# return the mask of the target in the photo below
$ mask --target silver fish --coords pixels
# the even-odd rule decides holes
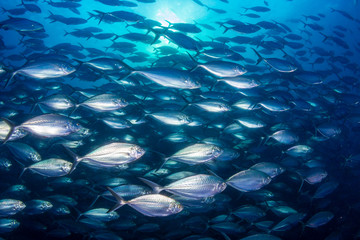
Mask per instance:
[[[122,98],[121,98],[114,94],[109,94],[105,93],[107,94],[102,94],[94,96],[83,102],[77,105],[77,107],[82,106],[97,112],[105,112],[118,110],[118,109],[126,107],[129,104]]]
[[[20,125],[15,128],[18,129],[23,129],[36,135],[42,137],[48,138],[66,136],[78,131],[83,128],[81,125],[70,118],[61,115],[55,114],[45,114],[43,115],[37,116],[26,121]],[[13,129],[12,131],[14,131],[14,127]]]
[[[144,149],[134,144],[125,143],[117,142],[104,145],[85,155],[81,157],[76,155],[69,150],[68,151],[73,157],[75,160],[75,162],[71,172],[75,170],[76,166],[82,161],[85,160],[91,162],[96,165],[103,166],[112,166],[126,164],[134,161],[142,157],[145,153]]]
[[[225,190],[227,184],[223,180],[218,177],[210,175],[198,174],[193,176],[187,177],[174,182],[163,187],[153,182],[143,178],[139,178],[151,187],[154,191],[154,193],[159,193],[164,190],[173,194],[186,197],[197,198],[202,198],[211,197]]]
[[[14,215],[23,210],[26,206],[23,202],[19,200],[9,199],[1,199],[0,202],[0,215],[1,217],[5,217],[9,216]]]
[[[123,206],[128,205],[144,215],[151,217],[163,217],[179,213],[183,210],[183,206],[180,203],[169,197],[158,194],[151,194],[138,197],[128,201],[123,200],[118,194],[111,189],[107,188],[116,199],[118,203],[111,209],[108,211],[114,211]]]
[[[9,80],[7,81],[5,86],[7,86],[16,75],[21,75],[32,78],[37,79],[42,79],[57,78],[66,76],[76,71],[76,68],[70,64],[66,62],[59,60],[52,59],[52,60],[32,62],[28,64],[20,69],[14,72]]]
[[[33,164],[28,167],[24,168],[24,169],[20,176],[28,169],[41,175],[47,177],[57,177],[64,176],[70,173],[71,170],[73,165],[72,163],[62,159],[55,158],[51,158],[49,159],[43,160],[39,162]]]
[[[24,143],[12,142],[14,143],[7,143],[6,145],[14,156],[19,160],[21,164],[25,165],[28,163],[38,162],[42,159],[39,153],[34,149],[30,146]]]
[[[259,171],[255,170],[248,169],[235,174],[229,178],[226,182],[228,185],[240,191],[245,192],[253,191],[261,189],[263,187],[271,182],[271,177],[264,173]]]
[[[223,150],[217,146],[212,144],[207,144],[197,143],[199,144],[194,144],[187,147],[177,152],[171,156],[165,159],[165,161],[172,160],[185,163],[191,165],[205,163],[214,159],[215,159],[222,154]]]
[[[168,68],[153,68],[151,69],[139,71],[134,71],[130,74],[137,74],[141,75],[154,82],[155,82],[160,85],[166,87],[182,89],[193,89],[200,88],[200,84],[194,80],[190,74],[186,71]]]

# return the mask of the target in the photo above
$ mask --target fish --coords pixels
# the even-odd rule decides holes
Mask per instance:
[[[150,194],[138,197],[128,201],[123,200],[118,194],[111,189],[107,188],[116,199],[117,203],[113,208],[108,211],[111,212],[116,210],[124,205],[128,205],[142,214],[146,216],[153,217],[164,217],[179,213],[183,210],[183,206],[178,202],[169,197],[163,195],[157,194]]]
[[[30,170],[43,176],[48,177],[56,177],[65,176],[69,174],[73,167],[73,164],[70,162],[62,159],[54,158],[49,158],[33,164],[29,166],[24,168],[20,176],[21,177],[24,173],[26,170]]]
[[[12,73],[11,78],[9,78],[5,85],[5,87],[9,84],[16,75],[21,75],[32,78],[37,79],[42,79],[57,78],[66,76],[76,71],[76,68],[70,64],[66,62],[59,60],[58,60],[52,59],[54,60],[44,61],[39,61],[31,63],[29,63],[25,66],[17,70]]]
[[[19,200],[9,199],[1,199],[0,202],[0,216],[2,217],[6,217],[14,215],[23,210],[26,206],[23,202]]]
[[[41,23],[27,19],[28,18],[15,18],[11,16],[7,16],[10,18],[1,22],[0,23],[1,28],[5,30],[14,30],[19,32],[23,32],[40,31],[44,30],[44,27]]]
[[[253,50],[256,54],[258,57],[257,64],[263,61],[269,66],[276,71],[281,72],[290,73],[295,72],[298,68],[294,65],[287,61],[281,59],[275,58],[263,58],[254,48]]]
[[[55,114],[43,114],[30,119],[17,126],[16,127],[12,126],[10,132],[4,142],[6,142],[16,130],[24,130],[31,133],[41,137],[50,138],[70,135],[71,134],[79,131],[84,128],[81,125],[70,118],[61,115]]]
[[[210,175],[198,174],[199,175],[190,176],[179,180],[167,185],[163,187],[149,180],[142,178],[139,179],[154,189],[154,193],[159,193],[164,190],[173,194],[186,197],[195,198],[202,198],[211,197],[225,190],[226,186],[226,183],[218,177]]]
[[[125,164],[135,161],[142,157],[145,153],[144,149],[137,145],[133,144],[118,142],[113,142],[99,147],[96,149],[81,157],[78,156],[74,153],[69,150],[68,149],[68,153],[74,158],[75,162],[71,168],[70,173],[74,171],[80,162],[85,161],[92,163],[98,166],[102,166],[104,167],[109,166],[113,166]]]
[[[258,190],[265,186],[271,182],[271,177],[265,173],[255,170],[249,169],[247,170],[241,171],[235,174],[226,180],[227,185],[228,185],[240,191],[245,192],[253,191]]]
[[[207,144],[197,143],[198,144],[193,144],[182,149],[178,151],[169,157],[165,158],[165,162],[171,160],[180,162],[192,165],[197,164],[205,163],[209,161],[213,160],[220,156],[223,152],[223,150],[219,147],[215,145],[211,144]]]

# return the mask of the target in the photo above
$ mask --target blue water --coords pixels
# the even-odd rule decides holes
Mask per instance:
[[[31,214],[24,209],[13,215],[1,215],[4,204],[0,203],[0,220],[15,219],[19,225],[12,228],[0,225],[0,239],[188,239],[241,239],[257,234],[268,234],[250,239],[356,239],[360,237],[359,224],[359,192],[357,188],[360,164],[359,149],[359,119],[360,5],[357,1],[323,0],[269,0],[265,1],[213,0],[157,0],[149,3],[134,0],[124,1],[113,0],[108,2],[128,4],[133,6],[110,6],[95,0],[55,0],[59,3],[78,4],[75,9],[52,6],[46,1],[0,1],[3,12],[0,17],[0,63],[4,71],[0,71],[0,115],[2,119],[1,142],[5,139],[9,128],[5,122],[17,126],[34,117],[49,113],[55,113],[78,122],[90,131],[88,135],[79,137],[63,136],[48,137],[29,130],[27,136],[9,142],[24,143],[32,147],[45,159],[56,157],[74,163],[72,156],[59,143],[65,144],[72,140],[81,141],[82,145],[70,149],[81,157],[100,146],[113,142],[133,143],[143,148],[147,153],[134,162],[110,167],[89,167],[88,163],[81,163],[71,174],[61,177],[42,176],[28,170],[19,178],[22,170],[32,163],[20,164],[18,158],[6,143],[1,146],[0,159],[7,159],[12,166],[0,168],[0,200],[17,199],[28,205],[30,200],[39,199],[49,201],[57,208],[60,203],[68,206],[69,212],[62,215],[50,210],[40,214]],[[101,198],[89,208],[94,199],[111,185],[99,182],[119,177],[127,184],[147,186],[137,178],[142,176],[163,186],[175,181],[165,178],[173,173],[188,171],[198,174],[215,174],[226,182],[231,176],[262,162],[276,163],[286,170],[258,189],[247,192],[231,187],[229,181],[225,191],[205,199],[178,200],[185,207],[181,213],[165,217],[149,217],[126,205],[116,211],[121,217],[112,221],[96,220],[83,216],[77,221],[79,214],[94,208],[111,208],[115,202]],[[172,161],[162,166],[165,158],[195,143],[210,143],[238,154],[224,160],[216,157],[207,163],[191,165]],[[252,79],[259,85],[249,90],[227,85],[219,74],[197,66],[220,61],[236,64],[246,71],[241,77]],[[35,76],[41,69],[36,69],[32,76],[20,72],[50,54],[46,61],[61,60],[73,67],[73,72],[59,77]],[[151,71],[157,67],[170,72],[170,82],[176,78],[176,69],[190,75],[199,86],[194,89],[161,84],[154,78],[133,71]],[[141,30],[133,26],[142,22],[117,19],[112,22],[89,17],[99,11],[107,14],[120,10],[138,14],[146,20],[156,21],[159,26]],[[128,102],[126,107],[108,111],[81,106],[87,99],[105,93],[115,94]],[[64,111],[44,107],[41,101],[55,94],[63,94],[79,106]],[[43,31],[28,31],[6,27],[3,23],[12,17],[35,21],[43,26]],[[165,111],[186,114],[191,122],[181,125],[172,125],[157,119],[152,114]],[[255,220],[245,220],[233,213],[245,204],[258,207],[265,215]],[[92,60],[105,57],[118,60],[123,69],[103,70],[86,65]],[[278,206],[286,206],[305,216],[280,230],[275,226],[292,213],[275,212]],[[73,31],[95,26],[100,31],[92,34],[107,33],[114,35],[105,39],[101,39],[74,36]],[[298,140],[290,144],[275,140],[274,133],[279,130],[286,130],[295,134]],[[85,23],[76,25],[50,21],[51,14],[82,19]],[[117,129],[102,122],[107,117],[126,120],[129,128]],[[197,49],[187,48],[186,41],[165,35],[170,32],[180,33],[196,43]],[[291,155],[289,148],[303,144],[311,148],[311,153]],[[259,120],[265,125],[255,129],[239,122],[242,117]],[[195,33],[176,30],[176,23],[186,23],[202,31]],[[121,37],[129,33],[138,33],[151,39],[147,43]],[[118,50],[110,46],[119,42],[135,44],[133,48]],[[320,218],[312,227],[311,218],[318,212],[329,213],[329,219]],[[334,187],[325,196],[314,197],[326,183]],[[29,190],[9,194],[9,187],[19,184],[23,185]],[[75,200],[76,204],[59,202],[53,195],[63,195]],[[197,104],[216,100],[215,111],[203,108]],[[230,50],[231,56],[223,54],[208,56],[204,53],[212,49],[219,51]],[[183,133],[187,138],[178,141],[165,138],[172,133]],[[245,110],[234,105],[240,100],[252,101],[252,105]],[[269,100],[286,106],[285,110],[272,109],[267,104]],[[235,28],[243,26],[258,28],[252,33],[241,32]],[[15,8],[26,9],[22,15],[11,15],[8,11]],[[30,37],[28,33],[46,33],[46,37]],[[232,132],[226,128],[234,122],[239,130]],[[221,103],[230,107],[225,111],[218,109]],[[160,192],[164,195],[176,199],[176,194]],[[31,11],[31,5],[37,6],[41,12]],[[279,61],[293,69],[285,71]],[[160,52],[163,47],[168,47],[169,54]],[[176,96],[169,100],[160,94]],[[132,85],[123,84],[120,80],[129,81]],[[82,90],[94,95],[82,95]],[[252,49],[259,51],[260,59]],[[314,76],[322,81],[312,81]]]

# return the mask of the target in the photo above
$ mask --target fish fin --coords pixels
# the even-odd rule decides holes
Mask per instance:
[[[29,167],[25,167],[20,174],[18,178],[20,179],[23,175],[24,173],[28,168]]]
[[[300,173],[296,172],[299,176],[301,180],[301,184],[299,188],[298,193],[301,192],[304,182],[304,178],[303,177]]]
[[[127,204],[127,201],[126,201],[114,191],[111,188],[107,187],[107,189],[117,201],[117,202],[112,208],[107,211],[107,213],[114,211],[126,204]]]
[[[102,21],[105,15],[105,13],[101,11],[97,10],[94,11],[97,12],[100,16],[101,14],[100,20],[99,18],[99,23],[98,23],[99,25]]]
[[[74,106],[72,110],[68,115],[69,116],[71,116],[78,108],[81,104],[78,104],[74,105]]]
[[[9,120],[5,118],[1,118],[10,128],[10,130],[4,140],[3,143],[4,144],[8,141],[13,133],[15,128],[14,123],[13,123]]]
[[[229,27],[224,26],[226,25],[222,25],[225,29],[223,33],[224,34],[231,28]]]
[[[159,33],[155,33],[155,35],[154,39],[150,45],[152,45],[156,42],[157,42],[160,37],[160,34]]]
[[[164,188],[156,183],[153,182],[144,178],[138,177],[139,181],[140,180],[144,183],[151,187],[154,193],[157,194],[161,192],[163,189],[164,191]]]
[[[304,24],[304,27],[308,26],[308,24],[300,20],[300,22]]]
[[[258,59],[256,65],[258,65],[263,59],[263,58],[253,47],[252,49],[258,57]]]
[[[75,170],[77,166],[84,158],[82,158],[77,155],[68,148],[66,146],[62,145],[65,149],[66,151],[74,160],[73,164],[68,174],[70,174]]]
[[[78,217],[76,218],[75,222],[78,222],[81,217],[83,216],[83,213],[80,213]]]
[[[155,170],[158,171],[163,168],[163,167],[169,159],[170,158],[164,158],[164,161],[163,162],[158,169]]]
[[[322,42],[325,42],[328,38],[329,40],[329,36],[326,35],[321,32],[319,32],[324,38]]]
[[[218,232],[223,236],[225,240],[231,240],[231,239],[228,235],[221,231]]]
[[[170,21],[166,20],[165,21],[169,24],[167,28],[171,28],[170,27],[172,24]]]
[[[193,56],[192,57],[190,53],[186,51],[186,52],[194,63],[197,65],[189,71],[192,72],[196,70],[199,66],[198,62],[195,60]]]
[[[17,73],[17,72],[16,70],[6,82],[3,88],[6,88],[15,76]]]
[[[89,209],[94,205],[101,196],[102,195],[97,195],[95,199],[93,201],[88,208]]]

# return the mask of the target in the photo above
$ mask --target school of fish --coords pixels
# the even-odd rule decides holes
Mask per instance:
[[[293,16],[289,21],[279,21],[273,13],[273,1],[199,0],[173,0],[180,8],[191,7],[214,15],[210,22],[194,17],[191,22],[174,22],[165,18],[162,23],[139,12],[154,5],[160,7],[164,0],[18,0],[16,5],[0,4],[3,13],[0,19],[0,183],[0,239],[182,239],[186,240],[205,239],[278,240],[283,239],[360,239],[360,192],[357,187],[360,170],[360,121],[359,66],[360,40],[352,37],[360,33],[360,17],[338,8],[320,9],[317,14]],[[343,24],[329,26],[326,20],[335,18]],[[276,0],[290,7],[292,0]],[[49,44],[51,38],[61,42],[57,44]],[[240,7],[232,9],[232,4]]]

